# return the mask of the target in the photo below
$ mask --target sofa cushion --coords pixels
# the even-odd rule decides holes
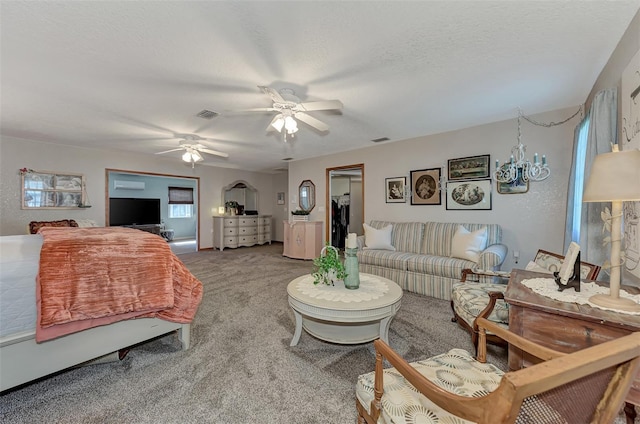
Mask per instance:
[[[420,253],[421,249],[422,239],[424,231],[424,224],[420,222],[397,222],[377,221],[373,220],[370,224],[371,227],[379,229],[391,225],[393,226],[391,238],[392,238],[391,243],[397,251],[415,253]]]
[[[471,232],[479,230],[485,226],[487,229],[487,246],[501,242],[502,238],[501,227],[497,224],[452,223],[426,222],[424,228],[424,236],[420,252],[427,255],[446,256],[451,256],[451,246],[453,237],[459,226],[461,225]]]
[[[394,251],[397,249],[391,244],[392,224],[379,229],[377,229],[366,224],[363,225],[365,236],[365,250],[376,249]]]
[[[404,252],[395,252],[384,250],[364,250],[357,253],[359,264],[372,265],[388,268],[403,270],[403,271],[407,270],[407,263],[408,259],[416,255]]]
[[[472,232],[468,231],[464,226],[460,225],[457,230],[452,240],[452,246],[451,257],[469,260],[478,264],[481,252],[486,248],[486,227],[484,227],[479,230]]]
[[[456,279],[460,279],[462,270],[465,268],[471,268],[476,264],[470,261],[462,259],[429,255],[412,255],[407,258],[407,269],[411,272],[421,273]]]

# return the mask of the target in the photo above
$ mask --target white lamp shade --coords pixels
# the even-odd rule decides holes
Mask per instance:
[[[640,201],[640,150],[630,150],[626,151],[613,152],[597,155],[593,162],[590,175],[586,184],[583,196],[583,202],[635,201]]]

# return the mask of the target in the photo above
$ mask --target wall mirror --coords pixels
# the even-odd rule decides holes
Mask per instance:
[[[305,180],[300,184],[298,193],[299,199],[299,205],[300,209],[309,212],[315,207],[315,185],[309,180]]]
[[[242,214],[246,212],[250,214],[255,214],[258,207],[258,190],[245,181],[243,180],[238,180],[222,188],[222,203],[223,205],[230,201],[236,201],[239,206],[237,213]]]

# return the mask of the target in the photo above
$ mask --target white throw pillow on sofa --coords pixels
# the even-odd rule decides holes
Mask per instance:
[[[478,263],[480,255],[486,247],[487,239],[487,228],[485,227],[473,232],[468,231],[465,227],[461,225],[456,232],[452,240],[451,257],[454,257],[471,261]]]
[[[365,245],[364,249],[370,249],[389,250],[394,251],[396,250],[394,246],[392,246],[391,241],[392,225],[389,225],[379,230],[364,223],[363,226],[365,234]]]

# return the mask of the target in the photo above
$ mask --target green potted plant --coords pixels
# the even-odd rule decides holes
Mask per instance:
[[[225,202],[225,206],[231,215],[236,215],[239,204],[237,201],[231,200],[232,201],[227,201]]]
[[[343,280],[347,276],[343,262],[340,259],[339,254],[337,249],[327,243],[327,244],[322,250],[319,257],[318,257],[313,260],[314,268],[312,275],[314,278],[314,284],[319,284],[334,285],[335,281]]]

